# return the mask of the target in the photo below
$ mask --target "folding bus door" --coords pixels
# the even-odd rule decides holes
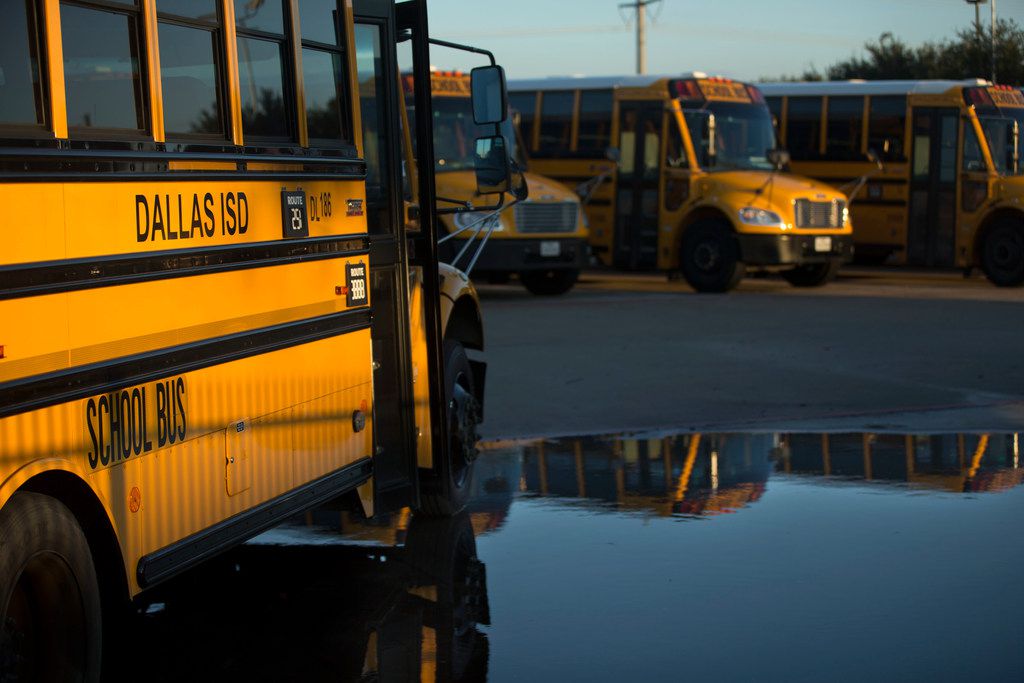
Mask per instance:
[[[375,441],[374,477],[376,505],[381,509],[390,509],[414,503],[417,470],[412,388],[411,343],[407,321],[409,292],[401,171],[402,147],[399,124],[399,89],[396,63],[394,3],[389,0],[356,0],[354,30],[364,155],[367,165],[367,215],[370,238],[370,284],[374,310],[372,337],[374,357]]]
[[[616,267],[632,269],[650,269],[656,267],[657,257],[660,158],[663,105],[661,101],[624,101],[619,104],[619,147],[621,155],[616,190],[615,238],[613,248],[613,263]]]
[[[953,266],[955,262],[956,195],[959,112],[957,108],[924,107],[913,109],[912,158],[912,169],[910,189],[910,207],[907,240],[907,262],[912,265],[935,266]]]

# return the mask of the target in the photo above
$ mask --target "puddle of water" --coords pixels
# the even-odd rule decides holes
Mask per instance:
[[[491,444],[478,461],[472,502],[466,512],[451,520],[423,520],[403,512],[364,524],[345,511],[319,510],[271,532],[153,595],[163,606],[139,617],[139,660],[168,679],[200,674],[264,680],[454,680],[714,678],[718,680],[1024,679],[1023,480],[1019,435],[691,434],[685,435]]]

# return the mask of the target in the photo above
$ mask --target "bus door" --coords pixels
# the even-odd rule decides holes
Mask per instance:
[[[613,263],[616,267],[634,269],[651,269],[657,266],[658,203],[662,121],[664,107],[662,101],[624,101],[619,103],[619,147],[621,155],[617,177],[616,194],[615,236],[613,248]]]
[[[374,435],[377,452],[374,461],[375,505],[381,509],[390,509],[415,503],[416,463],[416,427],[414,419],[410,329],[408,323],[409,285],[402,192],[401,161],[402,146],[400,138],[394,7],[392,0],[358,0],[355,5],[355,25],[354,30],[364,158],[367,166],[366,208],[370,248],[370,286],[373,309],[372,335],[374,366]]]
[[[955,262],[957,154],[959,129],[959,109],[948,107],[923,107],[913,109],[912,163],[910,208],[907,241],[907,264],[927,266],[953,266]]]

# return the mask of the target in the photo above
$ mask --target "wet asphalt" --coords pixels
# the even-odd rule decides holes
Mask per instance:
[[[823,289],[795,289],[778,278],[749,278],[728,295],[702,295],[661,276],[591,272],[567,296],[536,298],[515,285],[481,285],[488,364],[485,437],[554,436],[650,429],[689,430],[866,430],[870,431],[1011,430],[1024,426],[1024,289],[998,289],[977,276],[966,280],[960,274],[854,269]]]

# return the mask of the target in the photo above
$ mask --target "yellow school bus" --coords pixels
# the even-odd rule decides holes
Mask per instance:
[[[738,284],[747,267],[778,270],[796,287],[826,284],[851,254],[852,240],[845,195],[822,183],[781,171],[785,158],[777,149],[770,114],[757,87],[696,72],[673,77],[552,78],[509,82],[511,103],[522,115],[522,127],[533,169],[567,183],[577,184],[587,212],[592,250],[603,264],[620,268],[680,271],[697,291],[726,291]]]
[[[452,514],[465,504],[471,480],[484,377],[483,338],[478,300],[464,274],[438,264],[431,117],[421,115],[403,137],[400,70],[414,75],[412,107],[430,112],[430,51],[425,0],[185,0],[99,1],[18,0],[5,5],[0,61],[0,436],[0,680],[96,680],[117,658],[116,626],[133,596],[302,510],[340,496],[367,515],[409,504],[426,515]],[[476,142],[478,181],[499,203],[521,180],[514,177],[500,130],[507,108],[503,73],[492,63],[473,71],[475,120],[493,132]],[[403,177],[416,191],[417,213],[403,206]],[[414,157],[402,137],[417,141]]]
[[[996,285],[1013,286],[1024,284],[1024,180],[1020,157],[1020,131],[1024,123],[1024,95],[1019,90],[978,80],[954,81],[926,80],[762,84],[796,171],[839,186],[870,173],[852,201],[857,258],[869,262],[969,269],[979,267]],[[869,151],[879,158],[881,169],[868,159]]]
[[[441,259],[458,266],[467,266],[471,252],[468,242],[488,240],[472,267],[473,274],[495,282],[507,281],[514,273],[530,292],[540,295],[558,295],[569,291],[577,281],[580,271],[588,262],[587,233],[578,197],[562,184],[534,173],[524,173],[530,199],[498,212],[463,212],[443,217],[446,234],[441,237]],[[434,70],[432,81],[437,190],[439,202],[462,206],[479,203],[473,171],[473,140],[479,135],[470,110],[470,75],[461,72]],[[523,171],[528,165],[518,145],[514,144],[512,157]],[[505,125],[505,137],[516,144],[517,139],[511,120]]]

